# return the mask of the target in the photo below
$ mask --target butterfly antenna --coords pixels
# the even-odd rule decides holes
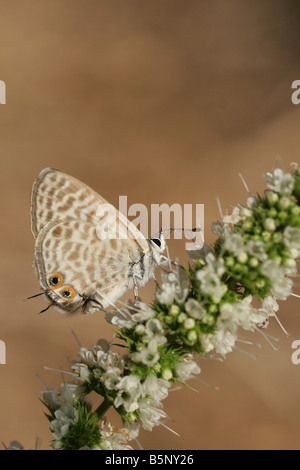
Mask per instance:
[[[37,297],[45,294],[47,291],[43,291],[43,292],[33,295],[25,299],[22,300],[25,301],[26,301]]]
[[[41,314],[45,312],[51,307],[55,304],[51,303],[44,309],[42,310],[37,314]]]
[[[82,347],[82,345],[77,335],[73,329],[74,328],[70,328],[71,331],[75,339],[75,340],[78,344],[81,349]]]

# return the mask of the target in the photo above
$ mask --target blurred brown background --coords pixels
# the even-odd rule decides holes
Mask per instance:
[[[287,168],[291,161],[299,161],[300,108],[291,104],[291,82],[300,78],[299,49],[299,2],[281,0],[189,0],[142,1],[132,0],[51,0],[25,2],[0,0],[0,77],[7,85],[7,104],[0,107],[1,213],[1,290],[0,337],[7,345],[7,365],[0,365],[0,439],[7,444],[13,439],[19,439],[26,448],[33,446],[36,434],[40,436],[42,449],[48,449],[51,437],[37,393],[42,387],[35,377],[37,372],[49,386],[59,386],[60,375],[42,370],[43,366],[66,367],[68,357],[76,358],[77,347],[69,327],[76,331],[82,343],[89,347],[101,336],[109,338],[111,333],[101,313],[87,318],[64,318],[54,310],[38,317],[37,312],[46,305],[40,298],[22,303],[23,298],[38,292],[38,283],[32,270],[33,240],[30,231],[29,211],[31,186],[41,169],[47,166],[56,167],[83,180],[116,206],[120,195],[128,195],[128,203],[205,203],[206,241],[213,241],[209,225],[219,217],[215,197],[219,195],[224,209],[245,200],[246,193],[238,177],[240,171],[253,192],[264,190],[261,174],[271,169],[278,154],[283,158]],[[255,361],[237,352],[230,355],[225,363],[202,361],[202,379],[219,386],[221,391],[216,392],[192,381],[199,394],[186,389],[170,394],[164,407],[173,420],[168,424],[181,434],[180,439],[161,427],[141,434],[140,441],[145,449],[284,449],[299,448],[300,418],[299,398],[300,368],[291,364],[291,341],[300,338],[299,302],[290,300],[281,304],[280,318],[292,337],[286,338],[274,322],[269,331],[280,339],[278,352],[274,352],[259,336],[255,340],[264,343]],[[183,241],[170,241],[171,254],[186,262]],[[142,291],[144,301],[151,300],[154,288],[150,285]]]

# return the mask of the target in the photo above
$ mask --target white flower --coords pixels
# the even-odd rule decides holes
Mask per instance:
[[[271,296],[269,296],[265,298],[263,302],[262,309],[267,315],[268,316],[274,316],[279,309],[279,306],[275,299]]]
[[[43,399],[52,410],[58,409],[60,407],[64,404],[73,404],[73,399],[81,397],[83,390],[82,386],[74,383],[64,383],[57,391],[53,390],[47,390],[43,395]]]
[[[245,246],[243,237],[239,234],[233,233],[227,236],[226,237],[224,243],[224,250],[232,253],[235,255],[245,252]]]
[[[83,363],[76,363],[71,366],[72,371],[78,376],[78,379],[83,381],[88,380],[89,377],[91,372],[90,371],[87,365]]]
[[[83,358],[83,362],[89,366],[90,368],[94,367],[98,365],[98,363],[105,354],[101,347],[96,345],[90,350],[86,348],[82,347],[79,352],[79,355],[82,360]]]
[[[263,242],[259,241],[257,241],[249,240],[245,246],[245,248],[246,252],[252,256],[254,256],[260,260],[261,261],[263,261],[267,259],[267,255],[265,252],[265,247]]]
[[[175,284],[171,283],[164,282],[161,287],[161,290],[156,291],[156,297],[158,301],[162,304],[167,305],[172,305],[175,299],[176,293],[176,288]]]
[[[286,275],[287,269],[281,266],[278,260],[269,259],[263,263],[261,270],[262,274],[263,274],[271,280],[272,284],[272,293],[277,299],[284,300],[291,294],[293,284],[292,280],[284,276]]]
[[[272,175],[272,173],[268,173],[264,175],[264,177],[268,183],[268,187],[274,191],[277,192],[284,194],[291,194],[294,188],[294,176],[289,173],[284,173],[282,169],[277,168]]]
[[[184,302],[188,294],[189,289],[187,280],[183,276],[179,271],[172,271],[166,275],[162,275],[162,284],[160,289],[156,293],[156,297],[159,302],[165,305],[172,305],[175,299],[179,303]]]
[[[119,391],[114,401],[114,406],[117,408],[123,405],[125,410],[129,413],[133,412],[138,409],[139,405],[138,404],[138,400],[141,395],[142,391],[142,387],[139,378],[135,375],[129,375],[122,378],[115,387]]]
[[[225,327],[231,331],[232,333],[236,333],[237,326],[241,326],[244,330],[253,331],[257,324],[263,323],[265,320],[265,313],[255,308],[251,304],[252,296],[248,296],[242,300],[237,302],[233,304],[226,303],[222,305],[221,310],[221,314],[218,320],[218,324],[220,328]]]
[[[196,362],[191,359],[192,355],[189,354],[184,357],[180,362],[176,364],[175,369],[178,376],[181,381],[185,382],[191,379],[196,375],[200,373],[201,371],[200,367],[198,366]]]
[[[94,377],[100,379],[108,390],[114,390],[116,386],[120,379],[122,371],[118,368],[114,367],[113,368],[109,368],[106,372],[104,372],[100,369],[94,369],[93,372]]]
[[[185,309],[188,314],[195,319],[201,319],[205,316],[207,312],[204,308],[196,299],[191,298],[187,300],[185,304]]]
[[[132,353],[131,358],[133,361],[138,363],[140,362],[150,367],[152,367],[159,361],[160,357],[160,355],[158,351],[158,345],[157,339],[154,339],[154,338],[149,341],[148,345],[144,347],[141,351]]]
[[[220,237],[223,236],[224,232],[224,230],[222,224],[219,222],[213,222],[212,225],[212,230],[214,234]]]
[[[294,250],[294,254],[296,254],[296,250],[298,252],[297,255],[300,251],[300,228],[289,226],[285,228],[283,235],[284,242],[287,247],[292,250]],[[295,258],[298,256],[294,256]]]
[[[212,351],[215,347],[214,343],[213,342],[214,335],[210,334],[202,334],[201,337],[201,344],[204,349],[205,352],[208,353]]]
[[[153,427],[162,424],[160,423],[161,419],[167,418],[166,413],[161,409],[163,405],[159,402],[151,398],[146,397],[139,400],[139,415],[141,423],[144,429],[148,431],[152,431]]]
[[[187,249],[187,252],[192,259],[197,260],[201,259],[204,260],[209,253],[213,253],[213,251],[211,247],[209,245],[205,244],[201,248],[196,246],[190,249]]]
[[[107,352],[109,353],[105,353],[98,361],[97,365],[105,370],[108,370],[112,368],[117,368],[121,370],[123,370],[124,366],[124,361],[123,357],[116,353],[112,352]]]
[[[149,306],[139,301],[135,303],[135,308],[137,313],[134,313],[131,318],[133,322],[138,323],[142,323],[153,317],[155,313]]]
[[[98,343],[89,350],[85,348],[81,348],[79,355],[83,360],[85,364],[77,364],[77,366],[86,364],[90,368],[88,369],[100,368],[105,371],[111,368],[115,367],[123,371],[124,365],[124,360],[119,354],[112,352],[107,348],[104,348],[109,352],[105,352],[100,345],[100,339]]]
[[[125,328],[129,329],[132,325],[132,321],[123,317],[115,315],[112,315],[110,321],[109,321],[107,317],[106,318],[107,322],[108,320],[112,325],[116,326],[121,329]]]
[[[267,256],[264,250],[264,246],[263,242],[250,240],[245,244],[243,237],[239,234],[234,233],[226,236],[224,244],[224,249],[232,253],[236,256],[244,255],[246,253],[256,257],[261,260],[266,260]]]
[[[166,380],[162,379],[159,379],[153,375],[149,375],[146,379],[142,385],[142,393],[143,397],[149,396],[155,400],[160,401],[164,399],[168,396],[168,388],[170,387],[170,383]]]
[[[151,319],[147,321],[145,330],[145,334],[151,339],[155,339],[157,344],[158,345],[166,344],[167,340],[164,334],[164,329],[161,323],[158,319]]]
[[[251,196],[247,199],[247,207],[251,210],[253,210],[257,203],[257,199],[255,197]]]
[[[231,214],[232,215],[227,215],[223,217],[223,220],[222,220],[224,224],[234,225],[241,221],[242,220],[244,220],[244,218],[241,214],[240,208],[235,206]],[[243,215],[245,215],[244,213]]]
[[[202,270],[197,271],[196,275],[198,280],[200,281],[199,288],[202,293],[206,295],[211,295],[214,302],[218,303],[224,295],[228,289],[226,285],[221,282],[220,278],[225,271],[223,259],[217,259],[212,255],[208,255],[206,258],[207,264]]]
[[[68,432],[70,425],[76,424],[79,418],[79,414],[78,410],[76,410],[72,404],[65,404],[58,409],[54,413],[55,419],[51,421],[50,425],[50,429],[53,437],[56,441],[60,441]],[[55,448],[59,448],[59,443],[57,443],[57,447]]]
[[[119,327],[120,328],[130,328],[132,325],[131,319],[131,315],[130,314],[126,308],[122,308],[118,309],[113,309],[110,311],[105,313],[105,318],[107,322]]]
[[[102,421],[100,426],[101,442],[100,446],[101,450],[133,450],[131,446],[127,444],[131,440],[138,436],[138,431],[136,434],[136,426],[132,432],[130,428],[128,429],[124,428],[118,429],[112,427],[111,424]]]
[[[229,331],[222,329],[218,329],[220,330],[217,330],[215,335],[213,339],[215,346],[216,352],[221,355],[224,356],[232,351],[235,345],[236,339],[237,339],[236,335],[232,333]]]

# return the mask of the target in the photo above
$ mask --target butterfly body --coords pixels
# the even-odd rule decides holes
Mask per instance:
[[[89,187],[72,177],[53,169],[44,169],[33,185],[31,209],[32,231],[35,237],[35,263],[40,284],[48,300],[63,313],[74,313],[80,311],[88,313],[109,307],[128,290],[138,286],[144,286],[154,275],[155,268],[161,263],[164,246],[164,239],[147,239],[120,213]],[[111,225],[112,220],[117,223],[113,233]]]

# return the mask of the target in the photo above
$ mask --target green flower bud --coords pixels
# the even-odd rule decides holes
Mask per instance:
[[[230,267],[234,266],[235,262],[234,258],[231,256],[230,256],[226,258],[226,262],[225,262],[228,267]]]
[[[216,313],[218,310],[218,308],[216,304],[211,304],[208,309],[209,313]]]
[[[214,324],[215,320],[214,316],[210,315],[211,314],[207,314],[203,317],[202,322],[204,323],[208,325],[208,326],[212,326]]]
[[[178,323],[184,323],[185,319],[186,321],[187,316],[186,314],[182,312],[178,317],[177,319]]]
[[[135,334],[136,332],[139,336],[140,335],[144,334],[145,330],[145,326],[141,324],[140,324],[138,325],[137,325],[135,329]]]
[[[246,252],[242,252],[238,254],[237,258],[239,262],[243,264],[247,262],[248,260],[248,256]]]
[[[253,222],[251,220],[248,220],[244,221],[244,222],[242,226],[244,231],[249,232],[252,230],[253,226]]]
[[[168,381],[173,377],[173,373],[172,373],[171,369],[164,369],[162,373],[162,378]]]
[[[250,257],[249,263],[250,267],[254,268],[258,266],[259,262],[259,261],[256,257],[252,257],[251,259]]]
[[[272,237],[275,244],[276,243],[280,243],[283,239],[283,237],[281,233],[279,232],[275,232]]]
[[[179,306],[175,305],[172,305],[170,309],[169,314],[173,316],[177,316],[180,312],[180,310]]]
[[[133,423],[138,419],[137,415],[136,415],[133,413],[126,413],[126,417],[125,421],[129,423]]]
[[[288,215],[288,213],[284,211],[280,211],[278,214],[278,219],[279,217],[280,221],[283,221],[287,219]]]
[[[292,216],[293,215],[297,216],[300,215],[300,207],[296,205],[291,209]]]
[[[271,237],[271,233],[269,232],[263,232],[262,235],[262,239],[265,243],[269,241]]]
[[[195,343],[197,339],[197,334],[195,330],[190,330],[188,333],[187,337],[190,343]]]
[[[270,209],[268,212],[268,216],[271,218],[276,218],[277,214],[277,210],[274,208]]]
[[[277,193],[273,192],[274,191],[269,191],[267,194],[267,200],[271,206],[272,205],[274,204],[278,201],[278,197]]]
[[[259,289],[261,289],[265,287],[265,280],[261,278],[259,279],[255,282],[256,287]]]
[[[278,204],[280,208],[285,210],[285,209],[289,208],[291,202],[289,198],[285,196],[283,197],[279,200],[279,204]]]
[[[250,217],[252,216],[252,212],[249,208],[243,207],[240,212],[241,216],[246,217]]]

